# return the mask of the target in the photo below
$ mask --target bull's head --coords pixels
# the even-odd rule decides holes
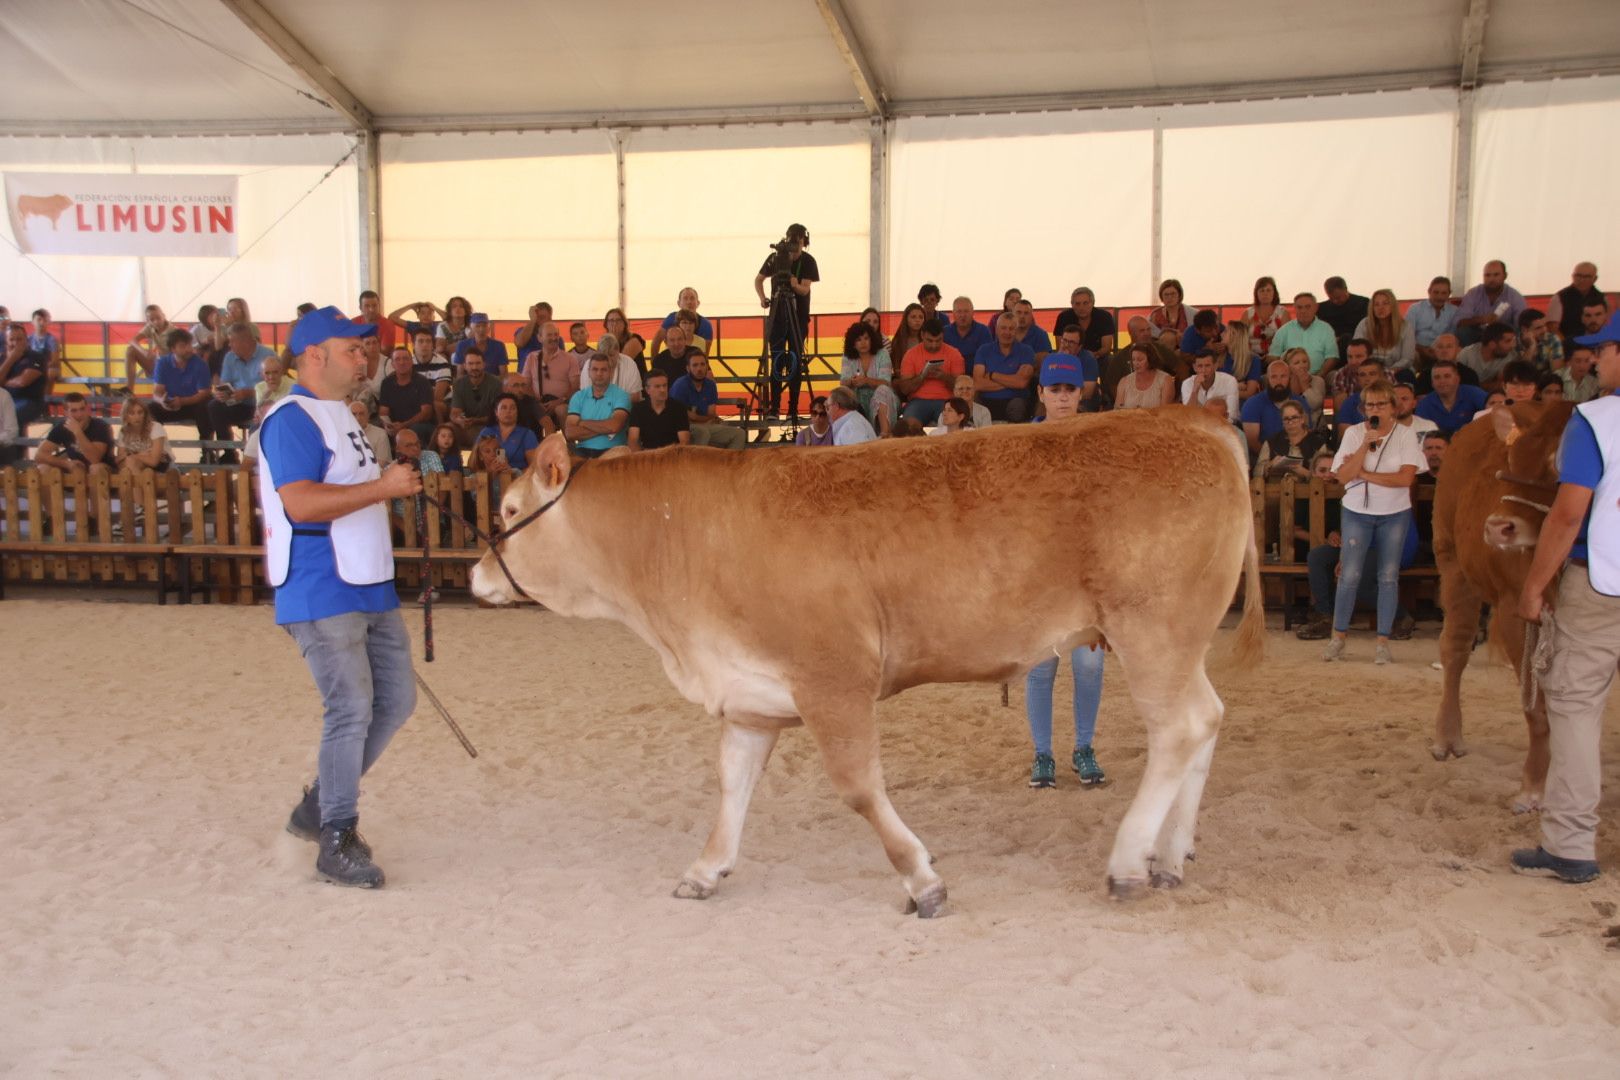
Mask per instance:
[[[1509,407],[1497,406],[1489,419],[1498,438],[1506,445],[1506,467],[1496,475],[1491,491],[1497,505],[1484,524],[1485,542],[1492,547],[1508,551],[1524,551],[1533,548],[1539,538],[1539,530],[1558,488],[1556,454],[1563,430],[1574,407],[1567,403],[1555,403],[1539,406],[1528,402]]]
[[[556,559],[544,558],[546,533],[554,533],[553,510],[531,519],[536,511],[558,499],[568,481],[572,466],[565,437],[558,432],[543,440],[533,466],[509,486],[491,524],[495,542],[474,567],[469,582],[476,598],[495,604],[511,604],[526,598],[548,602],[554,585]],[[519,593],[500,566],[501,559],[523,592]]]

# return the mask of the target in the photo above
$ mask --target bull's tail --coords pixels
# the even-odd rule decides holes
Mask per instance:
[[[1251,526],[1244,558],[1244,597],[1243,614],[1231,644],[1230,662],[1240,670],[1254,669],[1265,656],[1265,618],[1263,604],[1263,587],[1261,579],[1257,539]]]

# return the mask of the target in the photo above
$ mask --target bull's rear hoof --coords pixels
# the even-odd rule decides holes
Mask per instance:
[[[1469,751],[1466,745],[1460,740],[1453,743],[1437,743],[1431,746],[1431,754],[1435,760],[1443,762],[1452,757],[1461,758],[1467,755]]]
[[[690,879],[684,879],[677,884],[672,894],[676,899],[706,900],[714,895],[716,888]]]
[[[1152,887],[1156,889],[1173,889],[1181,886],[1183,880],[1180,875],[1166,871],[1154,870],[1151,875],[1150,882]]]
[[[1116,878],[1109,875],[1108,882],[1108,891],[1111,899],[1119,901],[1135,900],[1141,898],[1146,892],[1149,884],[1147,879],[1137,878]]]
[[[926,919],[936,918],[944,914],[944,908],[947,897],[946,888],[942,883],[928,888],[919,898],[908,898],[905,914],[915,913],[919,918]]]

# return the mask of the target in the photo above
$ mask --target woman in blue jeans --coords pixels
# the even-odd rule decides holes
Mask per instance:
[[[1381,379],[1362,390],[1362,409],[1368,420],[1346,429],[1334,461],[1334,470],[1345,491],[1341,504],[1341,546],[1339,579],[1334,603],[1333,634],[1322,658],[1330,662],[1344,657],[1347,632],[1369,553],[1374,553],[1377,579],[1377,639],[1375,663],[1392,663],[1389,640],[1396,614],[1401,557],[1410,521],[1411,487],[1417,474],[1428,470],[1416,430],[1399,424],[1394,417],[1393,388]]]

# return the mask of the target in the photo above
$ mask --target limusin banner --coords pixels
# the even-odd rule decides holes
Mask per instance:
[[[14,172],[3,176],[7,208],[13,234],[20,249],[29,254],[68,255],[231,257],[238,253],[237,177],[229,175],[183,175]]]

